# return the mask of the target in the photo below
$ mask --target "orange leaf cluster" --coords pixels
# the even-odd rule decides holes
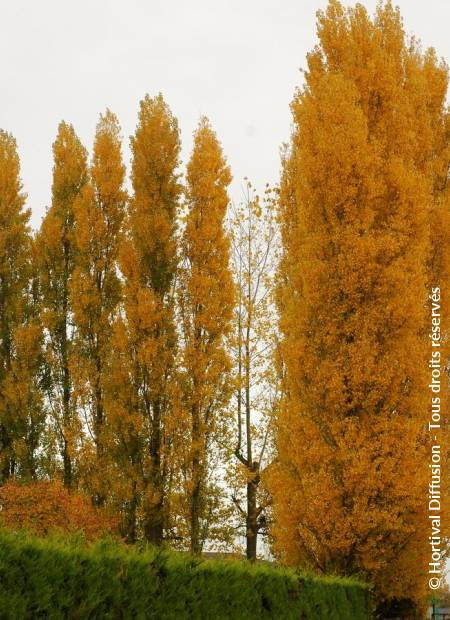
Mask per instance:
[[[71,493],[58,481],[38,481],[27,484],[11,479],[0,487],[0,525],[12,529],[18,530],[25,529],[38,535],[43,536],[53,532],[75,533],[80,532],[89,540],[108,535],[117,535],[117,519],[109,514],[105,510],[94,507],[87,496],[77,493]]]

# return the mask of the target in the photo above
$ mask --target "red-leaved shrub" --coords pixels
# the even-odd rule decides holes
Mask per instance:
[[[55,530],[67,533],[82,532],[88,541],[106,535],[117,535],[118,529],[118,520],[108,514],[107,510],[94,507],[87,497],[78,493],[70,492],[58,481],[39,481],[28,483],[21,483],[12,479],[0,487],[0,525],[15,530],[24,529],[41,536]]]

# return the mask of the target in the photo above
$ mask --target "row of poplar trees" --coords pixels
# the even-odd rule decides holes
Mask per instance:
[[[130,542],[142,537],[158,545],[164,540],[185,543],[197,554],[209,535],[210,513],[221,510],[214,473],[214,441],[228,433],[226,409],[233,386],[240,395],[242,388],[230,379],[233,313],[243,318],[242,303],[236,311],[237,289],[232,280],[229,235],[225,228],[230,172],[215,134],[204,117],[197,129],[184,187],[179,180],[180,140],[178,124],[161,95],[141,101],[137,129],[132,139],[131,196],[124,190],[125,168],[122,161],[120,130],[116,117],[108,110],[98,123],[91,162],[72,126],[62,121],[53,148],[54,162],[51,204],[35,237],[30,234],[19,174],[19,162],[14,139],[3,131],[0,135],[0,328],[0,458],[2,482],[14,476],[27,481],[41,477],[61,478],[68,489],[87,491],[96,506],[114,508],[121,516],[123,534]],[[261,511],[253,517],[252,557],[256,555],[256,519]],[[243,240],[233,239],[238,249]]]
[[[161,96],[141,101],[138,125],[132,140],[131,197],[125,191],[119,127],[115,116],[107,111],[98,124],[91,164],[72,127],[62,122],[55,142],[52,203],[35,238],[29,232],[14,140],[5,132],[0,133],[0,386],[1,477],[61,476],[69,489],[84,489],[97,506],[116,506],[127,540],[186,541],[195,553],[211,535],[209,516],[221,513],[224,487],[213,475],[234,458],[233,484],[232,502],[246,526],[248,557],[256,556],[256,534],[265,528],[268,505],[274,554],[286,563],[327,573],[360,574],[372,581],[381,611],[385,600],[413,617],[425,600],[429,554],[428,533],[430,290],[440,285],[442,298],[442,412],[448,412],[447,355],[450,204],[448,183],[450,118],[446,104],[448,69],[432,50],[423,52],[417,42],[406,38],[399,13],[389,2],[380,4],[373,19],[360,4],[350,10],[333,0],[318,15],[319,45],[309,54],[305,82],[292,101],[293,131],[283,155],[281,186],[263,201],[249,196],[244,207],[231,210],[231,232],[225,225],[231,176],[218,141],[206,118],[198,125],[183,187],[179,174],[180,141],[177,123]],[[276,218],[281,232],[281,255],[276,274],[277,325],[272,321],[272,285],[277,246]],[[442,463],[447,461],[450,441],[441,442]],[[444,478],[442,519],[448,486]]]

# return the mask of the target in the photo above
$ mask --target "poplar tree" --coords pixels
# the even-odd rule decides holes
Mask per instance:
[[[140,103],[139,118],[135,134],[131,139],[132,163],[131,178],[134,192],[131,200],[126,239],[122,245],[120,263],[124,278],[124,309],[125,319],[121,318],[115,326],[115,349],[117,353],[111,376],[116,378],[112,387],[112,401],[117,439],[121,448],[118,458],[127,478],[124,482],[125,516],[127,535],[130,540],[137,536],[136,519],[140,516],[144,538],[156,544],[163,541],[166,516],[167,475],[170,464],[167,458],[171,440],[171,420],[173,416],[173,382],[176,342],[173,287],[177,261],[176,236],[178,204],[181,190],[177,170],[179,163],[180,143],[178,123],[161,95],[152,98],[147,95]]]
[[[189,509],[190,548],[193,553],[200,553],[206,534],[204,526],[207,522],[209,463],[211,445],[220,426],[222,416],[230,394],[230,361],[225,344],[225,339],[230,333],[234,299],[234,290],[230,268],[230,241],[224,229],[224,220],[229,200],[227,190],[231,180],[231,174],[216,136],[206,118],[202,118],[195,134],[193,151],[187,167],[187,211],[182,243],[183,264],[180,287],[181,327],[183,335],[182,367],[184,372],[184,387],[183,404],[187,417],[187,467],[186,472]]]
[[[284,157],[280,203],[283,249],[278,300],[281,319],[284,398],[277,425],[278,460],[272,468],[270,486],[274,501],[276,551],[284,561],[329,573],[362,573],[375,583],[376,600],[410,599],[420,606],[424,596],[428,556],[426,506],[428,438],[428,294],[434,275],[429,258],[434,242],[430,240],[430,223],[443,215],[443,194],[448,167],[448,122],[444,113],[448,70],[431,49],[422,53],[416,41],[407,42],[399,13],[390,3],[380,4],[372,20],[361,5],[345,10],[337,0],[331,0],[326,11],[318,13],[319,45],[309,54],[304,86],[297,93],[291,105],[295,129]],[[448,244],[448,225],[441,242]]]
[[[108,475],[109,445],[110,433],[106,430],[105,392],[111,354],[111,331],[121,297],[121,284],[118,271],[118,250],[126,203],[126,194],[123,188],[125,168],[122,162],[120,128],[117,119],[108,109],[101,117],[97,126],[89,182],[84,186],[80,195],[74,202],[74,221],[73,240],[75,252],[74,269],[69,291],[76,333],[70,363],[73,376],[76,401],[87,429],[82,458],[82,474],[84,486],[89,489],[97,506],[103,504],[112,481]]]
[[[20,164],[15,139],[7,132],[0,130],[0,481],[5,482],[10,476],[35,477],[37,470],[37,452],[45,418],[40,391],[41,331],[33,309],[32,239],[28,223],[31,212],[24,207],[25,202],[20,175]]]
[[[51,417],[51,421],[62,463],[62,475],[65,487],[69,488],[74,485],[76,478],[75,459],[81,433],[81,424],[77,414],[73,390],[73,375],[70,364],[74,340],[73,310],[71,302],[70,289],[75,263],[74,225],[75,221],[74,205],[87,181],[87,153],[71,125],[61,121],[53,147],[54,165],[53,169],[52,202],[43,220],[37,241],[41,302],[41,317],[45,332],[45,340],[47,368],[47,400]]]

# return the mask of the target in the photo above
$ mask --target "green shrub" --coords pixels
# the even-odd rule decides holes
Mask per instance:
[[[252,565],[238,560],[201,560],[185,554],[151,548],[139,551],[111,541],[103,541],[87,546],[80,540],[38,539],[25,534],[0,531],[0,616],[1,620],[112,619],[203,620],[240,619],[357,620],[369,618],[369,593],[366,585],[350,579],[321,578],[263,564]]]

